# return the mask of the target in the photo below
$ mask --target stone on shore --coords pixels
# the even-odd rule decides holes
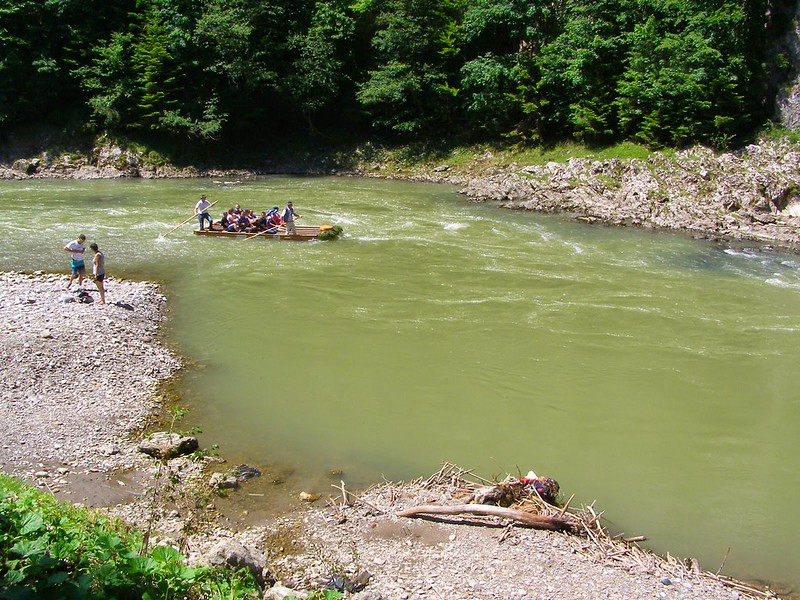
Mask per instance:
[[[196,437],[190,436],[183,436],[177,433],[171,432],[156,432],[149,435],[139,443],[139,451],[155,458],[164,459],[168,459],[183,455],[190,454],[199,449],[199,443]]]

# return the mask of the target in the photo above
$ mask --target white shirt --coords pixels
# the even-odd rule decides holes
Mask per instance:
[[[211,202],[204,199],[200,199],[197,203],[195,207],[196,213],[200,214],[204,212],[211,206]]]
[[[85,243],[74,240],[64,247],[71,252],[71,256],[72,260],[78,261],[82,261],[84,258],[84,254],[86,246]]]

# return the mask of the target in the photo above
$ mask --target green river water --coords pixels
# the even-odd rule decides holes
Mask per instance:
[[[284,470],[294,487],[328,494],[333,469],[353,488],[388,478],[394,480],[429,475],[447,460],[488,477],[532,470],[560,481],[563,499],[575,492],[575,505],[596,500],[614,530],[646,535],[652,550],[699,558],[702,567],[740,577],[800,587],[800,522],[794,513],[800,492],[800,370],[800,257],[738,245],[718,245],[669,234],[580,224],[554,216],[520,213],[469,203],[451,187],[372,180],[281,176],[218,187],[207,180],[131,181],[28,181],[0,183],[0,270],[68,271],[68,259],[61,247],[82,231],[105,251],[110,275],[163,281],[172,309],[166,335],[195,364],[182,379],[182,394],[205,447],[216,443],[228,461]],[[212,213],[237,203],[259,211],[292,199],[305,224],[341,224],[346,234],[336,242],[235,241],[194,237],[194,220],[166,237],[162,235],[189,215],[200,192],[219,202]]]

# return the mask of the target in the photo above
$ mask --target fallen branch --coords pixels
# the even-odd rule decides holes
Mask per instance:
[[[340,486],[337,486],[331,483],[331,487],[341,491],[342,497],[342,507],[351,507],[355,503],[359,503],[369,508],[377,514],[384,514],[387,512],[366,501],[358,495],[346,490],[344,481],[340,479]]]
[[[482,516],[493,516],[512,520],[524,525],[535,528],[560,531],[574,529],[574,521],[562,517],[537,515],[499,506],[476,504],[466,504],[453,506],[433,505],[422,505],[409,508],[395,513],[399,517],[412,517],[428,515],[448,515],[471,514]]]

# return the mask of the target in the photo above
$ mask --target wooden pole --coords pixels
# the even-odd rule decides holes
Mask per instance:
[[[285,227],[281,224],[280,226],[272,227],[264,231],[246,237],[243,241],[246,241],[253,238],[258,236],[267,234],[272,235],[278,234],[281,229],[285,231]],[[270,234],[268,232],[274,229],[278,230],[274,233]]]
[[[176,230],[183,225],[187,223],[193,218],[194,218],[198,215],[194,214],[188,218],[183,222],[176,226],[172,229],[163,235],[163,237],[165,237]],[[213,201],[206,210],[218,202],[219,201]]]

